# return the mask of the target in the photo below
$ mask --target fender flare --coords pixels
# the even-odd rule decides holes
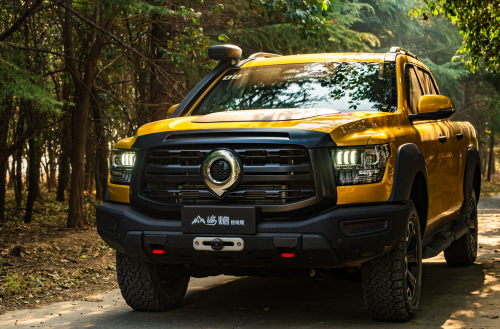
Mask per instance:
[[[466,201],[470,199],[473,191],[474,191],[474,179],[475,173],[477,166],[481,171],[480,161],[480,157],[479,153],[477,149],[474,145],[470,145],[467,151],[467,155],[465,164],[463,185],[464,203],[461,213],[462,214],[466,213],[468,209],[468,204]],[[479,183],[478,190],[480,191],[481,182],[479,178]],[[479,201],[479,192],[476,196],[476,201]]]
[[[392,190],[389,200],[389,202],[407,201],[409,200],[413,182],[417,174],[420,172],[424,175],[427,192],[427,196],[429,195],[428,186],[428,178],[424,156],[416,145],[412,143],[408,143],[400,146],[397,152],[396,165]]]

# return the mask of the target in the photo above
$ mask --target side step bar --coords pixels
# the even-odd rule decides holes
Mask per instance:
[[[468,227],[463,223],[454,223],[449,231],[438,232],[433,236],[433,240],[423,248],[422,253],[423,259],[431,258],[437,256],[441,252],[451,245],[451,243],[457,240],[468,232]]]

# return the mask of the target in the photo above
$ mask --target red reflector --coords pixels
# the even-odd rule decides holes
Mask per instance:
[[[166,254],[166,251],[164,250],[159,250],[153,249],[153,254]]]
[[[296,255],[295,252],[290,252],[288,253],[283,253],[281,254],[282,258],[295,258]]]

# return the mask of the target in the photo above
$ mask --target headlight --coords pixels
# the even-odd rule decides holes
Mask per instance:
[[[118,149],[113,149],[111,155],[110,178],[110,183],[116,184],[127,185],[130,183],[131,173],[135,160],[136,156],[134,151]]]
[[[336,182],[338,186],[376,183],[381,181],[384,175],[387,162],[390,156],[390,147],[388,143],[383,145],[337,148],[332,150],[332,155],[334,163]]]

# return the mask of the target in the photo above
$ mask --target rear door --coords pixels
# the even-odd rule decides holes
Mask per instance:
[[[447,171],[446,156],[447,151],[446,134],[440,122],[430,121],[425,121],[421,122],[414,122],[413,127],[420,137],[427,169],[429,189],[429,217],[428,222],[429,228],[437,226],[444,214],[449,208],[448,200],[445,194],[445,188]],[[419,72],[417,67],[407,64],[405,67],[405,74],[407,105],[410,113],[418,114],[418,102],[420,98],[425,92],[429,92],[428,88],[419,81],[418,76]]]

